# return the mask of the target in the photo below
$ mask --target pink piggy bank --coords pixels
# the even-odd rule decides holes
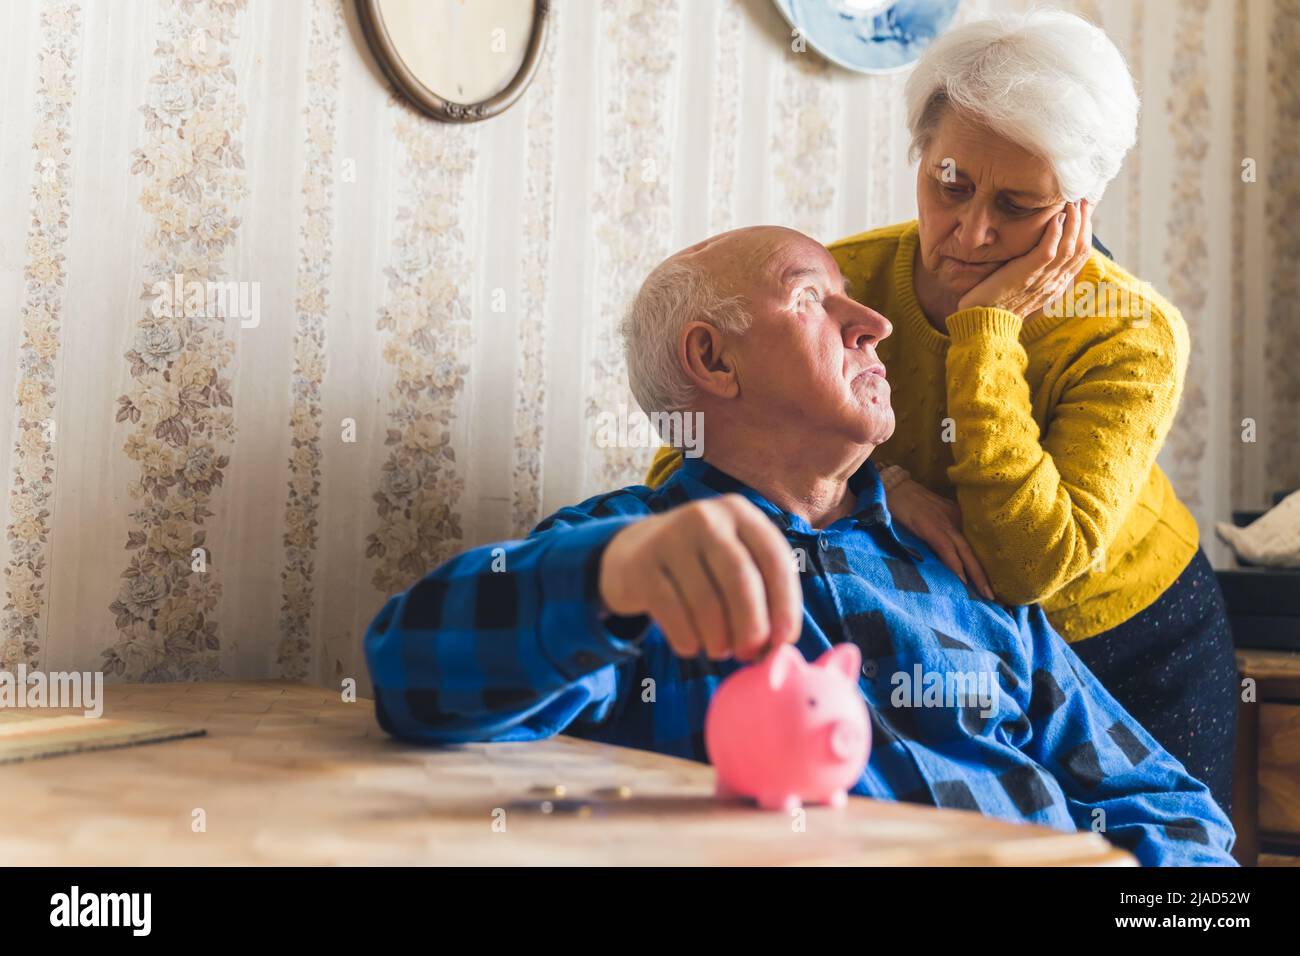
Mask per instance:
[[[869,756],[871,739],[869,716],[857,683],[862,656],[856,645],[843,642],[826,651],[811,666],[794,646],[783,645],[758,663],[735,672],[716,689],[705,720],[705,745],[717,773],[716,798],[753,797],[763,809],[794,809],[806,802],[845,806],[848,791],[862,774]]]

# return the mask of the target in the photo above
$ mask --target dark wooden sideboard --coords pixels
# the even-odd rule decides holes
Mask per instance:
[[[1239,835],[1235,855],[1244,864],[1300,866],[1300,569],[1274,569],[1244,565],[1217,572],[1228,609],[1241,679],[1253,679],[1255,700],[1240,700],[1234,780],[1234,824]],[[1258,518],[1261,512],[1234,512],[1233,523],[1243,527]],[[1281,500],[1287,492],[1275,494],[1274,504]]]

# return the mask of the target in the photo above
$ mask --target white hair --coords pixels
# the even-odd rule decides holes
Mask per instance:
[[[948,106],[1046,160],[1053,168],[1062,197],[1069,202],[1084,197],[1095,203],[1119,170],[1122,160],[1135,141],[1140,101],[1124,58],[1104,31],[1074,14],[1049,9],[974,21],[943,34],[927,48],[908,79],[904,91],[913,162],[927,148],[937,124]]]
[[[686,410],[695,395],[678,357],[678,340],[688,323],[702,320],[725,334],[740,334],[748,329],[752,318],[741,296],[724,297],[699,263],[681,259],[669,259],[657,267],[643,283],[621,325],[630,384],[634,396],[646,415]]]

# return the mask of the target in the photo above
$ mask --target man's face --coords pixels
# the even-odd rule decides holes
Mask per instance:
[[[925,271],[953,296],[960,297],[1009,260],[1027,253],[1041,238],[1051,219],[1065,207],[1049,162],[981,126],[969,122],[950,109],[945,111],[919,164],[917,183],[920,254]]]
[[[887,318],[850,298],[835,260],[821,244],[793,230],[767,227],[751,230],[729,249],[721,268],[730,271],[730,287],[745,297],[753,317],[751,326],[743,335],[730,339],[723,350],[733,362],[745,415],[754,416],[776,435],[809,430],[830,431],[855,444],[881,444],[893,434],[894,418],[884,367],[876,355],[875,346],[893,330]]]

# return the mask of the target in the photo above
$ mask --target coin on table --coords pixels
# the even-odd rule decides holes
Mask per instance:
[[[560,798],[566,797],[567,789],[564,784],[554,784],[552,785],[536,785],[531,788],[529,792],[534,794]]]

